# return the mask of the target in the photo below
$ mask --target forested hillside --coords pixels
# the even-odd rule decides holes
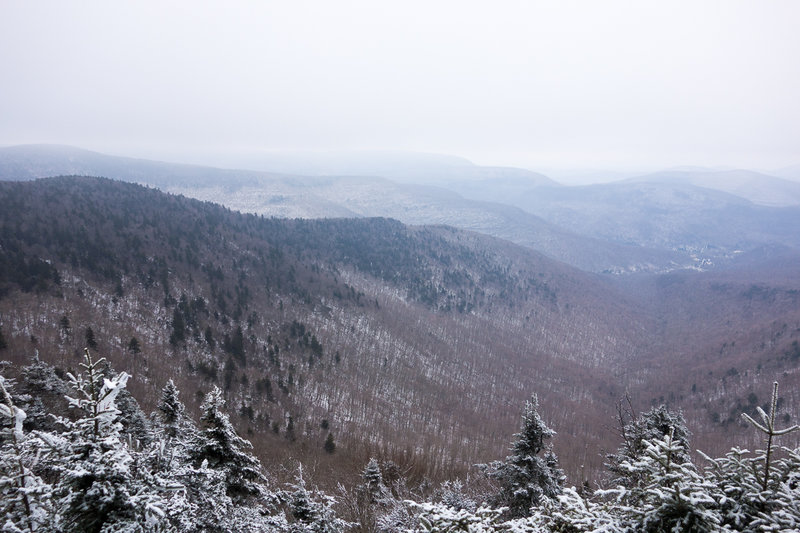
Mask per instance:
[[[458,471],[501,452],[514,419],[513,408],[532,391],[539,392],[548,415],[561,432],[556,445],[568,474],[591,478],[613,441],[603,423],[627,389],[642,408],[664,401],[687,410],[691,427],[706,449],[713,450],[741,430],[736,416],[766,401],[756,391],[775,376],[795,382],[794,355],[800,332],[797,278],[790,251],[782,260],[726,272],[630,277],[618,281],[618,287],[502,241],[443,227],[409,227],[387,219],[292,220],[266,219],[112,180],[71,177],[2,184],[1,330],[8,346],[3,357],[25,362],[38,348],[43,358],[69,370],[85,346],[98,347],[118,367],[138,374],[129,386],[145,403],[169,376],[193,394],[189,405],[195,408],[210,385],[218,383],[238,412],[237,425],[255,435],[259,451],[274,450],[273,458],[319,453],[328,432],[355,462],[377,449],[428,474]],[[789,407],[800,404],[791,386],[783,399]]]
[[[224,405],[234,427],[254,444],[254,452],[278,483],[297,483],[297,460],[303,461],[305,479],[333,491],[341,481],[348,499],[369,475],[369,458],[391,480],[394,505],[411,489],[418,502],[434,494],[428,489],[443,480],[472,479],[463,490],[448,484],[455,499],[502,491],[514,455],[501,462],[525,399],[538,393],[537,419],[558,431],[546,433],[556,455],[541,458],[559,488],[567,480],[588,490],[608,482],[603,465],[640,413],[663,404],[686,412],[686,433],[705,452],[720,456],[734,443],[757,448],[762,438],[741,417],[770,411],[769,384],[778,377],[784,385],[774,402],[779,422],[791,426],[800,401],[797,396],[800,293],[792,250],[742,262],[737,269],[611,279],[590,275],[503,241],[446,227],[410,227],[389,219],[286,220],[249,215],[141,186],[101,178],[63,177],[0,184],[0,356],[15,365],[3,373],[16,375],[37,356],[63,379],[80,374],[85,348],[108,359],[110,367],[133,375],[125,384],[146,412],[153,411],[171,378],[194,418]],[[426,504],[412,512],[403,506],[371,511],[357,520],[451,520]],[[32,411],[75,414],[60,403],[65,382],[45,394]],[[512,516],[467,506],[463,519],[501,523]],[[133,434],[141,417],[127,407],[126,432]],[[607,520],[634,520],[619,508]],[[797,447],[797,431],[783,438],[782,444]],[[583,504],[568,493],[566,511]],[[655,454],[675,444],[668,439],[653,448]],[[562,488],[543,493],[552,503]],[[352,502],[349,518],[365,510]],[[602,510],[590,506],[581,520]],[[489,464],[480,475],[472,465]],[[18,377],[27,384],[30,369]]]
[[[609,438],[596,420],[605,418],[623,389],[614,375],[650,343],[646,317],[621,301],[618,293],[597,279],[508,243],[443,227],[409,227],[387,219],[279,220],[235,213],[221,207],[107,179],[71,177],[2,184],[2,309],[1,330],[8,345],[2,357],[24,363],[37,349],[42,358],[66,370],[75,367],[86,345],[106,355],[115,367],[137,375],[128,387],[147,407],[168,378],[174,378],[195,410],[211,385],[219,385],[236,413],[235,424],[252,438],[265,461],[281,461],[283,457],[322,456],[322,468],[334,469],[378,451],[426,475],[440,476],[501,454],[517,415],[515,407],[534,389],[565,436],[558,445],[561,454],[575,458],[565,468],[577,474],[601,465],[596,452]],[[329,432],[341,453],[333,460],[321,451]]]

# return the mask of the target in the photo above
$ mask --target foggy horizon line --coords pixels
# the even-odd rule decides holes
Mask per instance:
[[[302,158],[307,158],[307,164],[327,164],[353,165],[386,164],[390,161],[379,161],[380,158],[406,158],[405,163],[421,168],[425,167],[425,161],[415,161],[409,158],[426,158],[440,168],[502,168],[523,170],[543,175],[565,185],[586,185],[594,183],[609,182],[664,172],[719,172],[746,171],[795,182],[800,181],[800,163],[773,167],[736,165],[723,163],[717,164],[701,164],[689,162],[628,164],[594,164],[518,163],[511,161],[490,162],[452,152],[395,148],[289,149],[241,147],[223,147],[215,149],[202,145],[191,149],[160,150],[146,147],[125,149],[94,147],[88,148],[84,145],[65,142],[25,142],[0,145],[0,149],[39,147],[66,148],[108,156],[182,165],[217,168],[223,170],[238,170],[260,172],[282,172],[301,176],[336,175],[336,172],[293,172],[269,167],[270,163],[279,167],[283,165],[302,164]],[[601,181],[591,181],[600,178],[603,173],[610,174]],[[779,175],[792,170],[792,176]],[[271,157],[283,161],[268,161]],[[380,175],[374,171],[366,174]],[[371,162],[365,158],[377,158]]]

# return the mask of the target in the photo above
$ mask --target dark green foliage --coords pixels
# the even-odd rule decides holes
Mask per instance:
[[[208,346],[213,350],[216,344],[214,338],[213,333],[210,326],[207,326],[204,333],[204,339]]]
[[[800,343],[795,339],[791,344],[788,350],[786,351],[785,356],[793,362],[797,362],[800,358]]]
[[[135,336],[130,339],[127,348],[131,353],[136,354],[140,353],[141,349],[141,346],[137,338]]]
[[[226,334],[224,341],[224,350],[231,355],[242,365],[246,365],[246,361],[243,332],[241,326],[237,326],[233,333],[230,337]]]
[[[310,348],[313,354],[318,357],[322,357],[323,353],[323,348],[321,343],[320,343],[315,335],[312,335],[310,343]]]
[[[24,292],[43,292],[52,284],[56,285],[60,284],[60,276],[57,269],[50,263],[37,257],[27,257],[18,243],[8,243],[0,239],[3,251],[0,255],[0,298],[10,291],[12,287],[16,286]],[[4,210],[9,207],[4,206]]]
[[[8,345],[2,331],[2,329],[0,326],[0,350],[6,349]]]
[[[218,368],[215,362],[206,363],[205,361],[200,361],[195,367],[198,373],[206,380],[214,382],[218,380]]]
[[[90,326],[85,329],[85,340],[87,348],[95,349],[97,348],[97,344],[94,332]]]
[[[296,437],[294,427],[294,421],[292,416],[290,415],[288,418],[286,429],[286,438],[291,441],[295,441]]]
[[[169,339],[170,345],[176,346],[185,342],[186,338],[186,328],[182,312],[176,307],[173,312],[173,316],[171,325],[172,327],[172,332]]]
[[[336,445],[333,438],[332,433],[328,433],[328,434],[324,443],[323,446],[324,451],[329,454],[333,454],[336,449]]]
[[[235,501],[241,501],[251,496],[260,496],[264,494],[266,479],[261,470],[260,462],[249,451],[252,447],[250,442],[238,436],[231,423],[228,416],[223,410],[225,404],[221,390],[215,387],[206,397],[202,407],[202,428],[191,447],[190,455],[197,467],[205,462],[211,468],[224,474],[227,494]]]
[[[69,318],[65,315],[59,320],[59,326],[63,334],[67,335],[69,334],[71,330],[71,326]]]
[[[273,402],[275,401],[273,394],[271,381],[269,377],[264,377],[264,378],[257,380],[255,384],[255,389],[258,394],[265,396],[268,401]]]
[[[229,391],[232,385],[236,370],[236,366],[232,359],[229,357],[225,363],[223,369],[223,387],[225,391]]]

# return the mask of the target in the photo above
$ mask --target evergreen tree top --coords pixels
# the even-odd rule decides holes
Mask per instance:
[[[185,410],[185,406],[179,399],[179,391],[171,378],[162,390],[160,400],[158,406],[163,422],[167,425],[173,425],[184,416]]]
[[[545,424],[538,412],[538,398],[536,394],[533,394],[530,400],[526,401],[522,417],[521,431],[515,435],[515,440],[512,445],[511,450],[514,456],[521,458],[537,456],[545,447],[545,441],[553,437],[556,433]]]

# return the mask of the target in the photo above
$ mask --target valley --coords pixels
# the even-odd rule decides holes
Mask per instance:
[[[214,383],[223,389],[238,428],[253,441],[263,462],[276,467],[296,458],[317,465],[312,475],[324,483],[349,476],[372,454],[391,459],[416,476],[443,479],[468,472],[472,465],[502,457],[517,424],[520,404],[535,391],[549,425],[557,431],[554,446],[569,480],[599,483],[605,453],[619,445],[611,428],[617,404],[627,393],[638,411],[662,403],[686,412],[695,447],[712,454],[724,451],[732,440],[755,447],[757,437],[742,426],[739,415],[763,403],[772,380],[781,380],[783,412],[798,412],[796,344],[800,338],[800,284],[792,232],[751,242],[752,248],[713,268],[672,269],[668,272],[613,275],[588,272],[552,258],[558,246],[584,261],[622,248],[666,263],[676,252],[667,247],[649,249],[578,236],[519,210],[520,226],[553,245],[547,254],[484,234],[486,226],[455,229],[485,215],[467,215],[464,205],[486,214],[489,204],[461,199],[458,193],[361,178],[306,178],[294,189],[320,193],[291,200],[298,205],[347,205],[346,218],[304,219],[267,218],[269,204],[256,194],[257,180],[290,180],[245,174],[255,181],[223,188],[214,176],[207,185],[228,208],[109,179],[69,177],[0,183],[4,209],[0,226],[3,250],[0,330],[8,344],[1,357],[22,365],[38,350],[41,358],[65,370],[76,366],[90,327],[99,352],[136,377],[127,385],[147,411],[168,378],[174,379],[195,413],[204,394]],[[336,439],[337,455],[330,458],[321,448],[328,432]],[[381,217],[412,211],[413,226]],[[134,164],[116,170],[127,180],[140,172]],[[373,199],[395,188],[383,211]],[[459,207],[446,216],[440,216],[447,201]],[[494,205],[506,221],[511,209]]]

